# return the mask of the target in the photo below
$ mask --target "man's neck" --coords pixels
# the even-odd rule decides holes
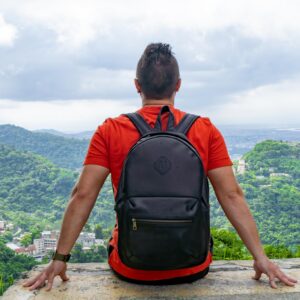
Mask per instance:
[[[174,105],[174,99],[158,99],[160,100],[154,99],[143,99],[142,104],[143,108],[145,106],[152,106],[169,105]]]

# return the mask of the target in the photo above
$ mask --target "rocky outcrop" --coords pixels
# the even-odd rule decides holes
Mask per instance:
[[[211,270],[206,277],[191,284],[186,284],[162,286],[149,286],[123,282],[118,279],[110,270],[107,264],[96,263],[84,264],[69,264],[68,269],[68,274],[70,277],[70,281],[64,283],[58,278],[55,279],[54,286],[50,292],[46,292],[43,288],[39,290],[31,292],[27,289],[23,288],[21,284],[24,279],[21,279],[8,289],[2,298],[4,300],[53,300],[64,300],[91,299],[111,300],[118,299],[122,300],[161,299],[177,299],[186,300],[191,299],[195,300],[218,299],[286,299],[293,300],[300,299],[300,282],[293,287],[288,287],[278,282],[278,287],[276,290],[269,287],[267,278],[264,274],[259,282],[250,278],[254,274],[251,261],[216,261],[211,265]],[[297,278],[300,281],[300,259],[284,259],[280,260],[275,260],[286,273]],[[24,275],[24,278],[34,275],[41,270],[44,266],[38,266],[28,273]]]

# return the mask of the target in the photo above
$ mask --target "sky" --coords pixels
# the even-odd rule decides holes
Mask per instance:
[[[154,42],[170,43],[179,63],[182,86],[176,97],[176,106],[183,110],[209,117],[213,123],[220,125],[291,126],[300,126],[299,114],[300,110],[300,2],[289,0],[282,1],[272,0],[185,1],[87,0],[83,1],[33,0],[20,1],[12,0],[0,0],[0,124],[14,124],[31,130],[49,128],[69,132],[93,130],[107,118],[136,110],[141,106],[141,101],[133,85],[136,64],[147,44]]]

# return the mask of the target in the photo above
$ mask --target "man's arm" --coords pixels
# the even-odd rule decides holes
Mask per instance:
[[[79,179],[72,192],[73,195],[67,207],[63,220],[62,227],[57,247],[57,252],[63,254],[69,254],[81,231],[89,217],[90,213],[93,208],[98,195],[103,184],[109,173],[109,169],[96,165],[86,165],[83,170]]]
[[[287,285],[292,286],[297,282],[297,280],[284,274],[277,265],[270,261],[264,252],[262,245],[260,241],[256,225],[245,199],[243,192],[236,180],[231,166],[213,169],[208,172],[208,176],[212,184],[218,200],[224,211],[227,217],[237,231],[242,240],[254,258],[254,264],[255,274],[253,279],[259,279],[264,272],[269,277],[270,285],[276,289],[275,278],[279,279]]]
[[[97,165],[85,165],[83,169],[78,181],[72,190],[71,197],[64,215],[62,226],[59,239],[57,246],[57,252],[61,254],[69,254],[89,216],[91,211],[93,208],[98,195],[109,173],[107,168]],[[59,275],[63,281],[68,280],[66,273],[66,263],[61,261],[54,260],[37,276],[25,282],[23,286],[28,287],[32,290],[44,285],[46,281],[48,282],[47,286],[47,290],[51,289],[53,282],[55,276]]]

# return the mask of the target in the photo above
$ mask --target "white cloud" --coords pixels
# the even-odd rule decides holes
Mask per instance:
[[[216,107],[210,108],[207,112],[217,123],[226,124],[273,124],[280,125],[299,124],[300,102],[300,77],[282,81],[277,84],[271,84],[260,87],[238,94],[232,96],[232,100],[224,105],[220,104]]]
[[[7,100],[0,100],[0,123],[13,123],[32,129],[50,127],[63,130],[81,130],[94,128],[100,119],[138,107],[126,101],[136,96],[132,82],[137,61],[147,43],[162,41],[172,44],[180,65],[183,84],[177,100],[181,108],[211,117],[219,123],[261,123],[282,121],[287,122],[297,121],[299,92],[300,60],[300,1],[294,0],[230,0],[225,2],[220,0],[179,0],[169,1],[115,0],[110,1],[88,0],[52,0],[0,1],[0,10],[6,18],[0,17],[0,45],[14,46],[13,51],[0,46],[0,97]],[[96,99],[111,99],[106,101]]]
[[[107,118],[110,117],[115,117],[122,113],[133,111],[139,107],[139,102],[121,101],[97,100],[80,100],[58,101],[45,102],[41,101],[32,101],[24,102],[1,99],[0,102],[0,124],[4,124],[8,123],[23,127],[31,130],[45,128],[51,128],[68,132],[77,132],[87,130],[93,130]]]
[[[121,101],[113,100],[79,100],[57,101],[46,102],[40,101],[25,101],[27,102],[0,99],[0,124],[10,123],[30,129],[51,128],[67,132],[77,132],[87,130],[93,130],[108,117],[115,117],[122,113],[133,111],[142,106],[139,98],[134,100]],[[213,122],[219,125],[226,124],[231,124],[236,125],[241,124],[265,124],[277,126],[282,125],[290,125],[294,124],[299,125],[300,100],[300,76],[289,80],[285,80],[277,84],[270,84],[241,93],[232,95],[230,101],[223,104],[208,107],[202,104],[200,98],[197,108],[196,107],[191,111],[200,115],[209,117]],[[182,99],[178,94],[175,105],[179,108],[185,111],[189,111],[188,107],[190,104]]]
[[[15,39],[17,34],[17,30],[15,26],[6,22],[1,14],[0,15],[0,46],[13,46],[14,42]]]
[[[245,33],[263,38],[292,40],[295,33],[299,34],[300,22],[298,15],[300,8],[300,2],[296,0],[266,0],[262,1],[256,0],[231,0],[226,2],[219,0],[202,1],[196,0],[181,0],[167,1],[153,0],[149,2],[138,0],[120,0],[110,1],[88,0],[54,0],[50,1],[42,0],[31,0],[23,1],[11,0],[0,4],[0,9],[17,15],[30,21],[54,30],[57,35],[57,41],[66,47],[75,48],[85,44],[94,39],[113,36],[116,32],[112,31],[117,27],[122,28],[127,27],[136,37],[158,31],[162,28],[174,29],[178,28],[199,31],[216,30],[232,26],[241,27]],[[134,41],[134,36],[128,36],[128,40]]]

